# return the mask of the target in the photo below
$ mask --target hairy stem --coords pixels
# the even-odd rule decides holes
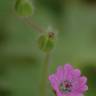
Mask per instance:
[[[33,30],[40,33],[45,33],[46,32],[44,28],[34,20],[29,16],[19,16],[14,12],[16,11],[12,10],[11,13],[17,17],[18,19],[22,20],[27,24],[32,27]],[[13,2],[13,6],[15,3],[16,2]],[[14,5],[13,8],[11,9],[14,9]]]
[[[29,17],[25,17],[25,22],[29,25],[36,31],[41,33],[45,33],[45,31],[36,21],[32,20],[33,19]]]
[[[49,66],[48,68],[50,61],[49,63],[50,59],[50,53],[46,53],[45,60],[43,68],[43,70],[42,77],[43,75],[40,88],[40,96],[47,96],[48,95],[47,90],[48,87],[47,86],[48,82],[47,84],[48,78],[48,70]]]

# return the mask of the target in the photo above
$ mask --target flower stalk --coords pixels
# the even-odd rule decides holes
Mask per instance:
[[[19,18],[20,19],[24,19],[25,22],[33,28],[31,29],[33,29],[38,32],[41,33],[43,33],[38,40],[38,46],[45,54],[45,58],[43,67],[45,68],[43,68],[42,79],[40,89],[40,96],[47,96],[47,90],[48,86],[47,88],[48,73],[50,58],[50,53],[51,51],[54,47],[54,34],[55,33],[51,32],[46,33],[46,29],[45,31],[38,23],[33,20],[32,20],[30,16],[32,15],[33,11],[33,7],[30,1],[28,0],[16,0],[15,9],[16,12]]]
[[[48,82],[47,84],[48,76],[48,72],[50,60],[50,52],[46,52],[45,56],[45,60],[44,63],[42,77],[43,75],[40,88],[40,96],[47,96],[48,95],[47,90],[47,86]]]
[[[25,17],[24,19],[26,23],[27,24],[31,27],[33,27],[31,28],[40,33],[45,33],[44,27],[43,29],[36,21],[32,20],[33,19],[29,17]]]

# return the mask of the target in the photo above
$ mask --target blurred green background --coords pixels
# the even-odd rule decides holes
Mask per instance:
[[[88,92],[86,92],[85,96],[95,96],[96,88],[96,1],[94,0],[32,0],[34,4],[34,12],[32,18],[39,24],[47,30],[48,26],[52,26],[54,29],[58,31],[58,37],[54,51],[52,52],[52,56],[50,68],[50,73],[55,72],[57,66],[61,64],[70,63],[77,67],[81,69],[82,73],[88,77],[88,84],[89,88]],[[0,96],[39,96],[39,89],[40,81],[42,76],[41,72],[42,73],[44,54],[38,49],[37,44],[37,39],[39,35],[37,31],[36,33],[30,26],[26,24],[14,14],[14,5],[16,1],[17,0],[0,0]],[[49,89],[48,87],[50,96],[54,96],[50,88]]]

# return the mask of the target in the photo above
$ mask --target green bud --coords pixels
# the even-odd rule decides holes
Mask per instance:
[[[54,47],[54,33],[53,32],[49,32],[47,35],[43,35],[39,37],[38,43],[39,47],[42,51],[47,52],[51,51]]]
[[[17,0],[16,2],[15,9],[18,15],[23,16],[28,16],[32,14],[32,5],[30,1],[28,0]]]

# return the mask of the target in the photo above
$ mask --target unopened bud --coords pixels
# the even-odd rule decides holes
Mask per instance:
[[[15,9],[18,15],[23,16],[27,16],[32,15],[32,12],[33,10],[31,2],[28,0],[17,0],[16,2]]]
[[[39,47],[42,51],[47,52],[51,51],[54,47],[54,45],[55,41],[54,43],[55,39],[54,37],[56,37],[53,35],[56,35],[52,32],[48,32],[48,34],[47,35],[43,35],[39,37],[38,43]]]

